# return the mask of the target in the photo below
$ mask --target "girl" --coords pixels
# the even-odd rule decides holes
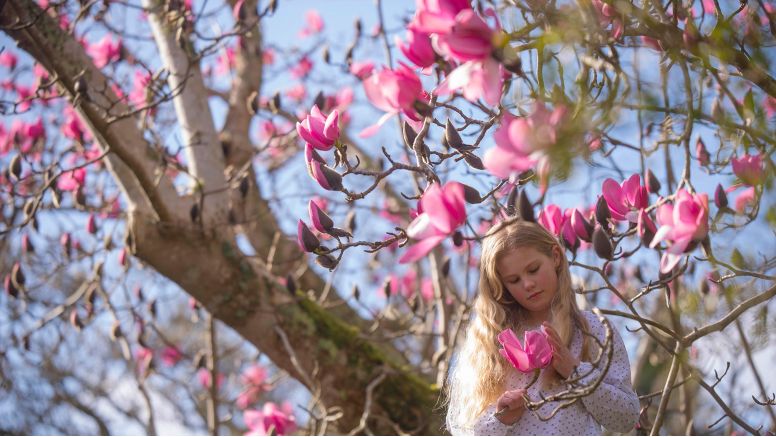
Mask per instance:
[[[489,232],[483,243],[481,259],[479,293],[474,303],[474,317],[467,330],[467,335],[446,389],[448,403],[447,426],[451,434],[504,435],[601,435],[603,425],[608,431],[624,433],[633,429],[639,417],[639,400],[631,385],[629,360],[621,338],[617,332],[613,332],[613,358],[607,373],[594,392],[575,401],[571,406],[561,409],[549,420],[543,422],[537,415],[547,418],[559,404],[552,402],[545,403],[537,412],[526,411],[523,394],[534,401],[541,399],[538,393],[553,394],[568,388],[564,380],[572,376],[587,375],[580,382],[584,387],[600,378],[601,371],[589,363],[597,356],[598,344],[582,331],[592,334],[604,345],[605,327],[593,313],[579,311],[572,289],[568,262],[556,238],[540,225],[519,220],[500,223]],[[538,381],[526,389],[533,376],[516,371],[499,352],[498,333],[510,327],[521,340],[525,331],[544,328],[553,351],[552,363],[542,370]],[[605,366],[607,359],[604,355],[599,362],[601,367]]]

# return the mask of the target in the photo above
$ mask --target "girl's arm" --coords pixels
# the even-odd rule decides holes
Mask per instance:
[[[614,347],[612,361],[607,374],[593,393],[580,399],[584,406],[598,423],[610,431],[622,433],[630,431],[638,421],[640,404],[638,397],[632,387],[629,359],[623,342],[617,330],[613,328],[612,337]],[[602,369],[594,368],[590,362],[582,362],[576,369],[577,375],[587,375],[578,382],[582,385],[589,385],[599,378]],[[605,329],[595,315],[586,313],[593,334],[603,343],[605,336]],[[605,364],[606,357],[602,357],[601,364]]]
[[[513,435],[513,431],[514,425],[506,425],[499,421],[494,415],[496,412],[496,406],[492,405],[487,408],[471,427],[463,427],[459,425],[453,420],[448,420],[450,435]]]

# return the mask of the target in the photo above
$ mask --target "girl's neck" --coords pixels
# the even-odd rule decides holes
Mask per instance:
[[[545,311],[540,313],[538,312],[530,312],[524,316],[526,316],[522,324],[527,327],[537,327],[545,321],[549,321],[550,315],[550,311]]]

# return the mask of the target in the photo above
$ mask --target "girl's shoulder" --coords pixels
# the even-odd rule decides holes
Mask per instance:
[[[590,327],[591,333],[598,337],[602,337],[605,333],[606,330],[603,324],[599,318],[596,314],[589,310],[580,311],[582,315],[585,319]]]

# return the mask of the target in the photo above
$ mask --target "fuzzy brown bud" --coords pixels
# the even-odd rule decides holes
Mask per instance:
[[[610,240],[607,234],[603,231],[601,227],[597,227],[593,233],[593,237],[592,240],[595,252],[599,257],[604,259],[611,260],[613,256],[614,249]]]

